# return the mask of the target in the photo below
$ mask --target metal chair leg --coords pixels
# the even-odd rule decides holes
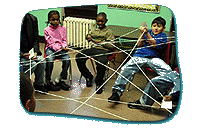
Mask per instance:
[[[72,85],[72,71],[71,60],[70,62],[69,71],[69,75],[70,85]]]
[[[104,80],[105,82],[107,80],[109,72],[109,68],[107,68],[105,73]],[[107,66],[110,67],[110,64],[108,60]]]
[[[79,81],[79,84],[81,84],[81,80],[83,75],[81,74]]]

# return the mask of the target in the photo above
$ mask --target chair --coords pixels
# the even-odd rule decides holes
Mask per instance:
[[[110,57],[109,55],[107,66],[111,67],[110,66],[110,63],[109,62],[113,63],[114,67],[114,70],[116,68],[115,61],[116,53],[113,53]],[[96,75],[96,73],[97,73],[92,59],[90,59],[94,57],[89,58],[89,59],[91,62],[93,69]],[[108,77],[109,69],[108,67],[105,73],[104,80],[105,81]],[[81,84],[82,74],[81,74],[80,78],[79,82],[80,80],[80,84]],[[116,49],[114,48],[113,52],[115,52]]]
[[[110,63],[109,62],[113,63],[114,67],[115,70],[116,68],[115,60],[116,54],[117,53],[113,53],[108,59],[108,61],[107,66],[110,67]],[[109,68],[107,68],[104,78],[104,80],[105,82],[108,77],[109,72]],[[117,51],[116,50],[116,48],[114,48],[113,52]],[[116,73],[116,75],[117,75],[117,74]]]
[[[167,64],[171,63],[170,62],[170,57],[169,59],[170,55],[170,43],[168,43],[163,50],[161,55],[160,56],[161,59]],[[154,70],[150,68],[145,68],[145,69],[150,71],[153,72],[154,72]],[[129,85],[127,89],[128,92],[131,84],[129,83],[128,83]],[[146,77],[147,81],[148,81],[148,80]],[[129,80],[132,81],[132,79]]]
[[[171,63],[170,62],[170,57],[169,59],[170,53],[170,43],[168,43],[163,50],[161,55],[160,58],[167,64]],[[145,68],[148,70],[154,72],[151,68]],[[164,54],[163,55],[163,53],[164,53]]]
[[[110,64],[109,61],[113,63],[114,65],[114,70],[116,66],[115,65],[115,59],[116,53],[115,53],[111,55],[108,59],[107,67],[108,65],[110,68]],[[97,73],[93,62],[91,58],[89,58],[91,62],[93,69],[96,75],[96,73]],[[107,68],[104,79],[105,80],[108,78],[109,68]],[[80,84],[81,84],[82,74],[81,74],[80,78],[79,82],[80,80]],[[116,50],[116,48],[114,48],[113,51],[114,53]],[[115,35],[113,35],[114,37],[115,39]],[[113,60],[113,61],[112,62],[112,60]]]
[[[69,72],[68,76],[69,76],[70,85],[72,85],[72,69],[71,62],[70,60]],[[45,41],[44,54],[45,61],[47,56],[46,53],[45,48],[47,43],[45,39]],[[59,59],[55,59],[55,61],[62,61]],[[58,78],[57,76],[56,80]]]

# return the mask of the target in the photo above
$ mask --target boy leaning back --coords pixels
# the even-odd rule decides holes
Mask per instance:
[[[141,35],[139,36],[142,36],[140,41],[138,42],[137,46],[140,47],[145,47],[137,50],[133,56],[121,69],[120,75],[121,74],[122,75],[129,80],[134,77],[135,73],[137,73],[139,70],[138,66],[142,68],[143,67],[149,67],[155,71],[158,75],[163,75],[172,71],[172,70],[169,65],[167,65],[164,61],[159,58],[161,54],[161,52],[165,45],[159,45],[157,44],[166,43],[167,41],[167,37],[165,33],[162,32],[165,30],[166,21],[161,17],[156,17],[152,22],[151,26],[151,30],[149,30],[145,27],[141,26],[140,29]],[[125,91],[126,85],[129,82],[121,76],[119,75],[116,81],[115,80],[115,84],[112,88],[112,94],[108,99],[109,102],[115,102],[120,101],[120,97],[121,97],[123,92]],[[148,47],[148,46],[152,46],[153,47]]]

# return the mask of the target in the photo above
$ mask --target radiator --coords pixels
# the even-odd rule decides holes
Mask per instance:
[[[72,47],[83,48],[90,48],[91,46],[85,38],[86,36],[89,32],[90,31],[95,28],[96,28],[96,22],[95,20],[80,18],[70,17],[66,17],[63,22],[63,27],[64,25],[67,29],[67,41],[68,45]]]

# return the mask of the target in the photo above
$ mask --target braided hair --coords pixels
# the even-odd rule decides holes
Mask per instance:
[[[60,16],[59,12],[55,10],[51,10],[48,14],[48,21],[44,22],[47,24],[47,27],[50,22],[50,17],[51,19],[53,15],[58,15],[60,18]],[[58,23],[61,25],[61,22]]]

